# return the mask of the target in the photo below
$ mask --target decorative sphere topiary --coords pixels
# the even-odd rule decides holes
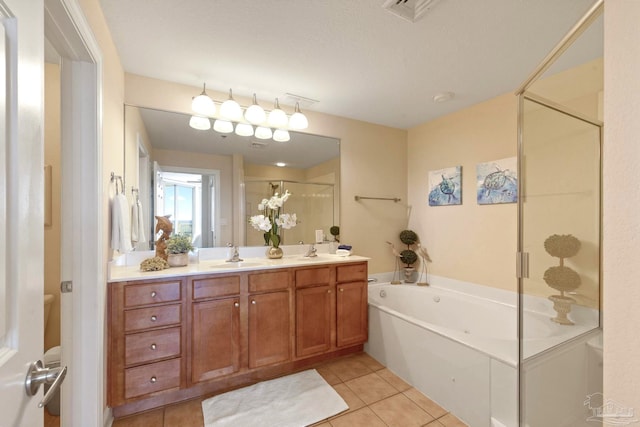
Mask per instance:
[[[418,237],[417,235],[414,231],[410,230],[404,230],[400,233],[399,237],[402,242],[407,245],[412,245],[418,242]]]
[[[568,258],[576,255],[581,247],[580,241],[575,237],[571,235],[559,235],[555,234],[550,236],[545,240],[544,245],[545,249],[551,256],[561,258]]]
[[[561,292],[565,292],[574,290],[580,286],[581,282],[581,278],[575,271],[568,267],[564,266],[555,266],[547,269],[544,273],[543,279],[549,286]]]
[[[417,258],[417,254],[414,251],[410,249],[405,249],[407,250],[403,250],[400,254],[400,258],[401,262],[402,262],[408,266],[410,266],[416,262],[418,257]]]
[[[340,229],[339,226],[331,226],[329,230],[330,234],[335,237],[336,235],[337,237],[340,233]]]

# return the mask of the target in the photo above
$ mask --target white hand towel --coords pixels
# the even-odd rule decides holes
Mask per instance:
[[[144,230],[144,222],[142,205],[140,201],[141,200],[137,200],[132,206],[132,210],[131,235],[131,239],[134,244],[139,243],[146,243],[146,238]]]
[[[130,209],[125,195],[121,193],[114,197],[112,203],[112,241],[111,243],[112,249],[117,250],[121,253],[131,252],[132,248],[131,244],[130,221]]]

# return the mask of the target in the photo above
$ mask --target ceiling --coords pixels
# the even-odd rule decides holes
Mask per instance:
[[[236,94],[250,97],[255,92],[261,104],[268,110],[277,96],[284,104],[287,92],[320,101],[304,109],[405,129],[516,89],[545,56],[591,6],[595,0],[441,0],[434,2],[426,15],[416,22],[410,22],[390,13],[382,7],[384,0],[145,0],[100,0],[125,72],[201,87],[205,81],[208,87],[225,93],[231,87]],[[454,98],[448,102],[434,103],[433,96],[442,92],[454,92]],[[581,61],[594,58],[602,52],[593,52],[587,43],[586,50],[580,53]]]

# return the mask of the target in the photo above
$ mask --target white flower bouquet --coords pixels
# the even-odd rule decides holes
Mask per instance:
[[[285,201],[291,196],[287,189],[281,197],[276,193],[269,199],[263,199],[258,206],[258,210],[262,211],[262,214],[250,217],[249,222],[256,230],[260,230],[264,232],[265,246],[270,244],[275,248],[279,248],[280,242],[279,229],[292,229],[297,223],[296,213],[290,214],[280,212]]]

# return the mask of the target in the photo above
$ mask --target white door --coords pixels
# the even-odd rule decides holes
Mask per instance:
[[[25,378],[31,362],[41,359],[43,352],[43,103],[43,53],[44,25],[42,0],[0,0],[0,39],[0,170],[0,426],[37,426],[43,423],[43,411],[37,407],[42,397],[42,386],[35,397],[28,397],[25,388]]]

